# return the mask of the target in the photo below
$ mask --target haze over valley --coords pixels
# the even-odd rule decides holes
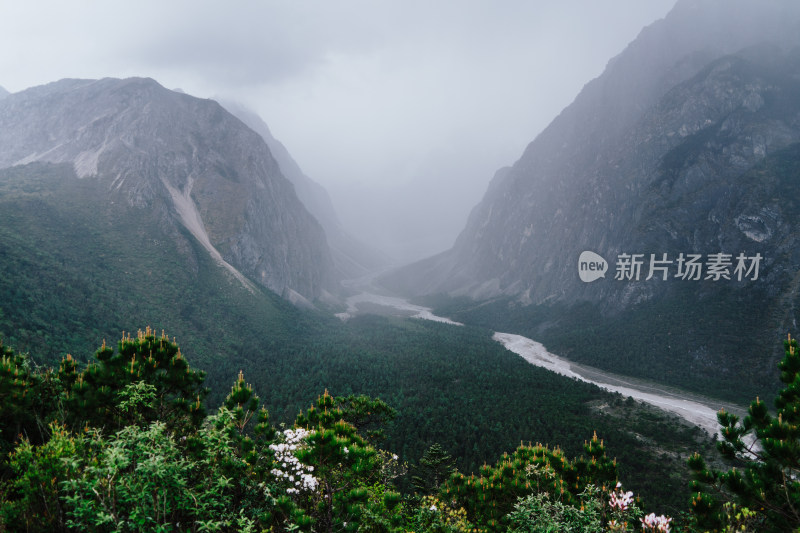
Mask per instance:
[[[760,508],[751,523],[782,532],[796,519],[780,490],[765,496],[770,481],[750,481],[746,493],[735,474],[708,473],[725,467],[714,446],[754,473],[772,447],[797,444],[793,385],[800,362],[794,337],[800,319],[800,4],[786,0],[663,0],[573,3],[268,3],[226,9],[203,1],[113,7],[82,2],[34,13],[29,7],[0,7],[0,47],[28,50],[0,58],[0,531],[24,531],[33,524],[58,532],[128,524],[128,511],[161,490],[140,483],[176,479],[175,495],[202,487],[198,475],[223,480],[205,493],[186,495],[173,511],[129,511],[148,523],[193,530],[434,531],[437,518],[452,512],[447,531],[526,531],[521,506],[556,501],[589,514],[599,509],[597,530],[614,530],[622,485],[636,487],[641,507],[675,516],[675,530],[704,531],[733,527],[729,509],[703,491],[714,483],[729,483],[721,495]],[[161,443],[168,457],[158,465],[195,465],[98,491],[140,473],[133,442]],[[47,488],[24,481],[55,459]],[[132,460],[104,465],[115,445]],[[760,399],[780,395],[774,420]],[[744,426],[720,411],[748,416]],[[759,426],[761,445],[745,431]]]

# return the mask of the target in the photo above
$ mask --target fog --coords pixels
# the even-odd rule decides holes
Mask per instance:
[[[147,76],[196,96],[238,100],[260,114],[308,176],[328,188],[343,224],[351,233],[390,254],[400,263],[449,249],[497,168],[512,164],[539,132],[647,25],[666,15],[676,0],[636,0],[551,2],[519,0],[500,3],[452,0],[438,1],[246,2],[227,4],[205,0],[114,2],[75,0],[68,2],[4,2],[0,8],[0,83],[11,92],[66,77]]]

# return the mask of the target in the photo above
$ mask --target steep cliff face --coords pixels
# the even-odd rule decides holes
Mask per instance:
[[[754,180],[751,175],[772,156],[800,141],[797,68],[796,56],[761,47],[714,61],[696,75],[667,93],[634,124],[614,147],[602,151],[577,172],[565,165],[563,172],[534,186],[514,173],[477,208],[453,252],[462,261],[471,263],[477,280],[492,281],[494,292],[519,295],[524,302],[541,303],[553,300],[586,299],[593,301],[616,299],[623,305],[629,299],[631,290],[644,291],[642,298],[660,287],[637,284],[634,289],[602,281],[586,285],[578,278],[578,259],[582,251],[591,250],[612,261],[622,253],[667,253],[674,258],[681,252],[767,253],[767,268],[785,252],[783,247],[798,229],[782,201],[773,198],[778,181],[771,179]],[[763,239],[741,228],[750,224],[762,225]]]
[[[280,294],[293,290],[311,300],[334,284],[332,262],[322,229],[302,205],[263,140],[215,102],[168,91],[151,79],[64,80],[10,95],[0,102],[0,168],[43,162],[71,164],[77,177],[94,182],[106,191],[107,202],[140,212],[142,216],[161,218],[166,226],[184,226],[219,264],[245,285],[256,282]]]
[[[774,377],[775,335],[796,327],[800,228],[797,217],[800,186],[800,3],[680,1],[666,18],[645,29],[527,148],[515,165],[499,171],[451,250],[385,277],[385,283],[413,295],[443,293],[472,298],[471,310],[460,317],[535,335],[563,353],[593,364],[703,389],[715,384],[725,392],[736,381],[755,388],[756,373],[762,384]],[[585,250],[601,256],[606,276],[582,281],[579,260]],[[702,272],[686,275],[689,258]],[[576,330],[587,335],[584,346],[574,340]]]
[[[682,153],[670,151],[718,128],[727,131],[725,140],[706,147],[708,152],[742,151],[742,143],[762,144],[708,179],[727,180],[763,160],[765,155],[790,145],[796,137],[795,107],[791,99],[796,67],[791,50],[800,43],[797,31],[800,7],[776,2],[759,3],[704,1],[683,1],[664,19],[647,28],[622,54],[610,61],[604,74],[587,85],[581,93],[525,151],[518,162],[496,176],[482,201],[474,210],[452,250],[400,272],[394,283],[413,293],[448,292],[482,298],[503,295],[517,296],[529,304],[586,297],[595,300],[609,295],[579,282],[576,266],[579,253],[587,248],[614,257],[626,247],[636,245],[635,250],[652,251],[644,227],[657,225],[641,207],[643,202],[654,201],[652,186]],[[734,130],[731,122],[723,122],[733,113],[742,116]],[[760,130],[760,140],[751,140],[748,128]],[[773,46],[757,46],[764,40],[773,42]]]

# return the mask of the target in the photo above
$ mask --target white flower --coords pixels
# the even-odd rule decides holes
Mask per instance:
[[[343,450],[345,454],[348,454],[349,452],[348,448],[346,447],[345,446]]]
[[[285,443],[271,444],[270,449],[274,451],[275,461],[281,468],[273,468],[271,472],[276,478],[285,480],[290,486],[286,489],[286,493],[292,495],[304,491],[314,491],[318,486],[318,481],[309,472],[313,471],[313,467],[302,463],[294,454],[296,451],[304,449],[307,445],[304,440],[311,433],[301,428],[295,430],[284,430]]]
[[[670,529],[669,525],[672,519],[663,515],[657,516],[653,513],[650,514],[640,519],[644,527],[659,533],[670,533]]]
[[[628,507],[633,501],[633,492],[629,491],[624,493],[620,490],[616,492],[611,493],[610,497],[609,504],[612,509],[616,508],[622,511],[626,511]],[[620,489],[621,485],[618,482],[617,489]]]
[[[432,504],[430,508],[430,511],[436,512],[437,510],[437,508],[435,504]]]

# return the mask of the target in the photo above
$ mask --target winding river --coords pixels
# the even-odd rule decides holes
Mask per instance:
[[[529,338],[516,334],[496,332],[492,337],[507,349],[532,364],[571,378],[594,384],[609,391],[618,393],[652,405],[681,417],[712,435],[717,434],[719,429],[716,413],[721,407],[741,415],[741,408],[720,401],[639,379],[615,374],[572,362],[549,352],[543,345]],[[448,318],[435,315],[430,308],[413,304],[402,298],[383,294],[372,285],[370,277],[344,283],[356,293],[347,299],[347,311],[336,315],[344,321],[367,308],[377,306],[395,314],[460,326],[464,325]]]

